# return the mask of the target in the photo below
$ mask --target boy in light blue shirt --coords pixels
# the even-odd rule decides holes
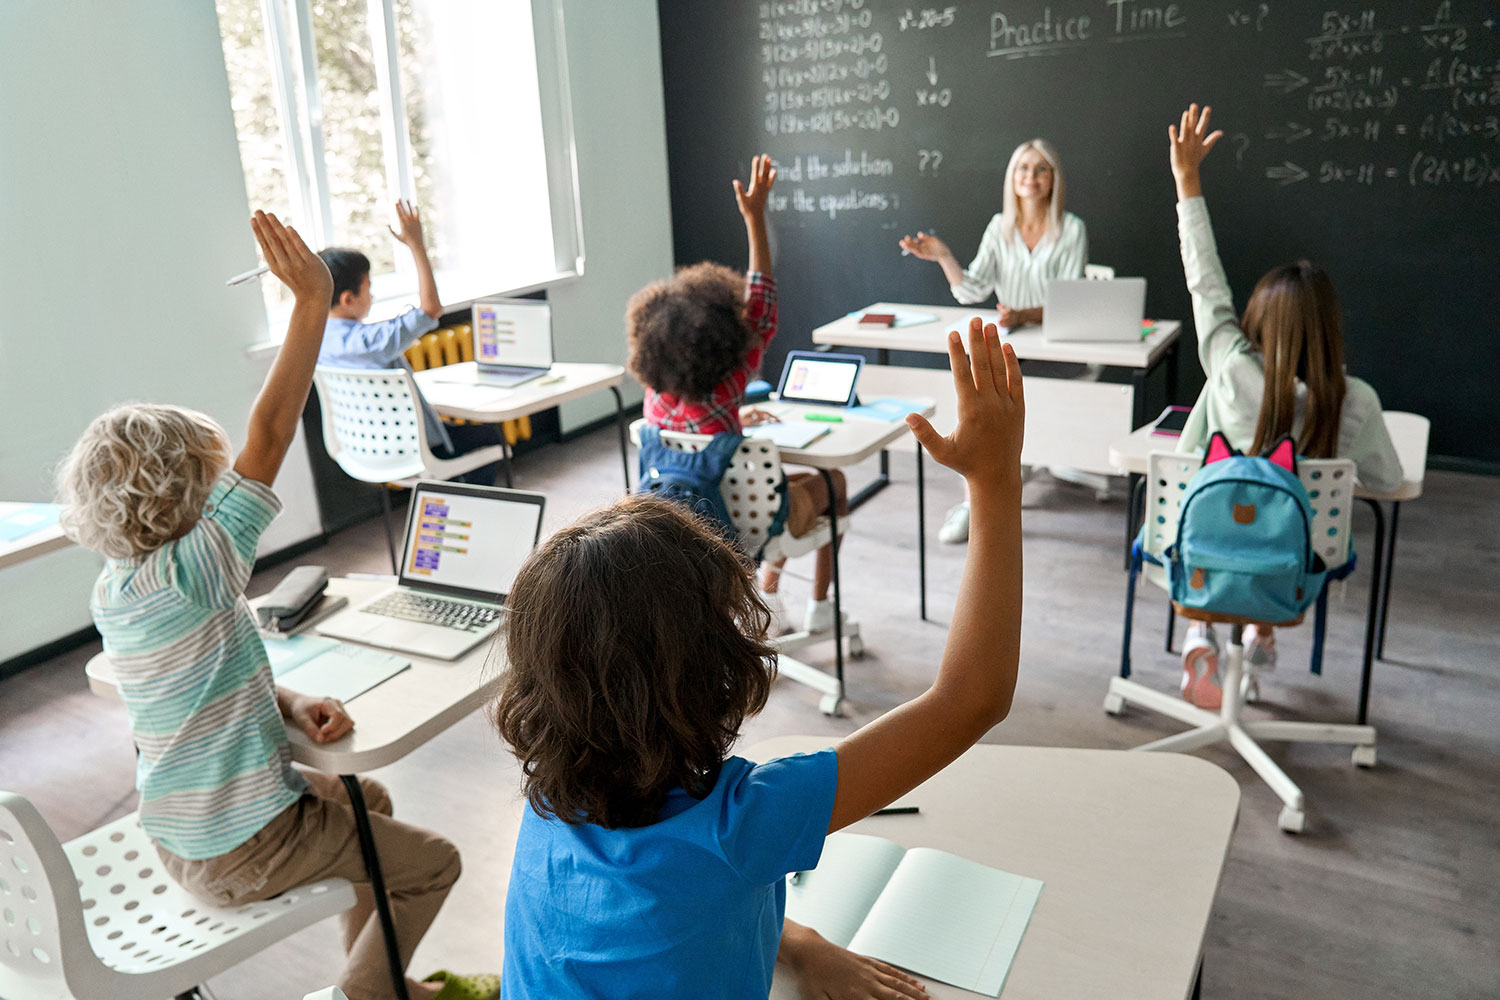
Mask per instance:
[[[364,322],[373,305],[369,257],[356,250],[332,247],[319,252],[334,280],[331,306],[318,359],[318,366],[380,370],[409,367],[403,354],[422,337],[437,328],[442,311],[418,211],[409,201],[398,201],[395,206],[400,228],[390,232],[411,251],[418,278],[419,308],[409,308],[396,317],[375,323]],[[445,425],[433,407],[418,393],[430,446],[438,458],[453,458],[500,442],[497,426],[486,424]],[[496,462],[456,478],[460,481],[493,486],[500,466]]]

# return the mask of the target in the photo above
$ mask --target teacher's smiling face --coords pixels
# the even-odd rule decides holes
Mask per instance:
[[[1044,157],[1034,149],[1027,149],[1016,163],[1013,180],[1014,194],[1021,199],[1033,199],[1045,201],[1051,198],[1053,187],[1053,170]]]

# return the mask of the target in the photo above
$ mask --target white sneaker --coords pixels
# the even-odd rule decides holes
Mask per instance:
[[[1274,630],[1270,630],[1268,634],[1263,634],[1255,625],[1247,625],[1243,631],[1244,661],[1248,668],[1260,673],[1268,673],[1275,670],[1277,659],[1277,653]]]
[[[759,595],[771,614],[771,622],[769,628],[769,635],[776,636],[784,634],[790,630],[785,604],[779,594],[761,591]]]
[[[828,599],[820,601],[809,599],[804,616],[803,625],[803,631],[813,633],[828,631],[832,629],[834,623],[833,602]],[[846,612],[843,617],[847,624],[848,617]]]
[[[969,535],[970,513],[970,505],[968,501],[964,501],[950,508],[945,517],[944,522],[938,533],[939,540],[944,543],[955,544],[966,542]]]

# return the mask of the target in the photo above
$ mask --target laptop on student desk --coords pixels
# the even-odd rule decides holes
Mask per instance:
[[[1070,279],[1055,279],[1048,282],[1045,302],[1042,334],[1047,341],[1112,342],[1140,342],[1146,287],[1145,278],[1117,278],[1108,280]]]
[[[516,575],[539,538],[544,501],[542,494],[450,483],[422,481],[413,490],[397,585],[355,609],[343,611],[316,625],[320,634],[431,658],[455,660],[499,629],[504,603]]]
[[[478,371],[476,378],[478,384],[505,387],[519,385],[547,374],[553,362],[550,323],[550,306],[545,302],[530,300],[493,300],[474,303],[472,307],[473,352]]]

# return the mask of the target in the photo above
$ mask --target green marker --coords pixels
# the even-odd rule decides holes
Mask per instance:
[[[805,419],[812,421],[827,422],[834,423],[843,421],[842,417],[837,415],[814,412],[805,415]]]

